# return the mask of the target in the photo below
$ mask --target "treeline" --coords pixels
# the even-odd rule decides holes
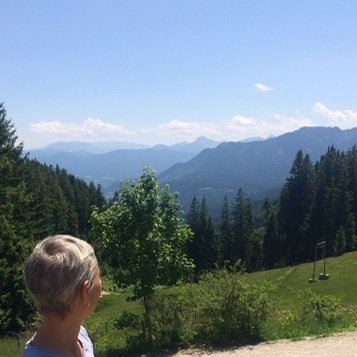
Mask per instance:
[[[187,221],[194,233],[194,237],[188,247],[188,254],[194,260],[197,272],[234,264],[239,260],[249,272],[313,260],[315,243],[326,240],[326,254],[330,256],[357,249],[356,223],[357,219],[357,148],[355,146],[346,152],[341,152],[332,147],[314,165],[308,155],[298,151],[279,199],[274,202],[265,201],[263,210],[258,216],[254,214],[251,201],[241,189],[237,192],[234,202],[230,203],[227,197],[224,198],[219,224],[213,224],[205,199],[199,200],[194,196],[187,217]]]
[[[15,333],[26,328],[34,313],[34,309],[24,286],[21,268],[23,262],[36,242],[48,235],[59,233],[76,235],[90,240],[89,222],[92,206],[100,207],[105,201],[100,188],[85,182],[57,167],[49,167],[28,159],[24,154],[22,144],[19,144],[14,127],[7,115],[4,105],[0,103],[0,335]]]

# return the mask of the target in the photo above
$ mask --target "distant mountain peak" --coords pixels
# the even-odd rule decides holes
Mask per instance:
[[[31,150],[29,151],[36,151],[67,152],[73,152],[71,153],[80,152],[94,153],[96,154],[108,152],[115,150],[122,149],[141,149],[148,148],[147,145],[129,142],[125,142],[117,141],[111,140],[113,141],[99,142],[93,142],[71,141],[61,141],[50,144],[44,147],[39,149]]]
[[[276,189],[282,186],[288,174],[296,154],[300,150],[309,154],[311,160],[316,161],[326,152],[329,146],[333,145],[336,149],[345,151],[357,144],[357,128],[342,130],[336,127],[304,127],[292,132],[283,134],[279,136],[259,141],[237,142],[225,142],[212,149],[203,151],[185,163],[175,165],[160,174],[159,179],[164,184],[169,184],[172,189],[179,192],[183,204],[186,209],[194,196],[199,197],[204,190],[206,199],[209,203],[220,207],[224,195],[234,192],[241,188],[250,196],[256,195]]]

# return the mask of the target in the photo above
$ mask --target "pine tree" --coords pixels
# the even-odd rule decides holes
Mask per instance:
[[[6,116],[6,111],[2,103],[0,103],[0,277],[0,335],[11,334],[24,329],[31,320],[34,313],[34,309],[29,296],[26,292],[22,276],[21,266],[29,251],[32,239],[28,224],[28,212],[30,201],[30,197],[23,176],[22,144],[17,144],[17,138],[14,127],[10,120]]]
[[[247,244],[246,251],[246,268],[248,272],[252,272],[261,270],[263,266],[264,258],[263,249],[264,233],[264,229],[260,228],[255,230],[249,237]]]
[[[333,254],[337,256],[343,254],[346,248],[346,235],[345,231],[343,227],[340,227],[338,231],[337,230],[336,240],[334,241]]]
[[[356,226],[354,218],[352,214],[349,214],[349,215],[347,219],[345,233],[346,231],[346,251],[352,251],[356,249],[357,247],[357,241]]]
[[[219,253],[219,262],[221,266],[227,263],[232,262],[232,251],[233,247],[232,234],[231,220],[229,207],[229,203],[227,195],[225,195],[223,202],[221,217],[220,231],[219,236],[219,243],[218,247]]]
[[[200,206],[199,217],[198,230],[196,234],[200,243],[200,252],[201,260],[200,265],[203,270],[209,270],[213,266],[214,254],[214,232],[211,219],[208,212],[208,209],[205,197],[203,197]]]
[[[265,230],[263,247],[264,261],[264,267],[267,269],[271,269],[276,267],[280,265],[280,263],[284,256],[284,252],[281,246],[281,242],[279,238],[279,230],[276,210],[273,208],[269,208],[269,210],[265,226]]]
[[[346,230],[348,217],[352,214],[352,194],[349,189],[348,184],[348,172],[346,159],[346,155],[338,151],[334,147],[330,147],[325,155],[321,157],[320,161],[316,167],[316,194],[314,198],[309,223],[309,235],[317,240],[326,240],[327,246],[327,255],[332,255],[336,253],[337,242],[336,241],[338,232],[341,227]]]
[[[201,237],[199,234],[199,209],[198,207],[199,203],[195,196],[194,196],[192,200],[190,208],[187,217],[187,223],[190,227],[193,233],[193,237],[188,243],[188,254],[189,258],[193,260],[195,264],[196,271],[201,270],[203,265],[202,260],[203,260],[202,255],[202,242],[200,241]]]
[[[246,196],[242,189],[239,189],[235,200],[235,204],[233,208],[232,231],[233,242],[232,257],[232,262],[235,262],[240,259],[244,262],[246,260],[247,250],[247,244],[250,237],[253,232],[254,228],[253,214],[252,207],[250,200]]]
[[[290,174],[282,191],[280,199],[279,212],[278,219],[282,234],[284,238],[285,249],[288,263],[296,263],[309,258],[313,248],[313,242],[311,242],[307,234],[307,225],[314,193],[314,174],[312,164],[308,155],[304,156],[301,150],[297,153],[290,172]]]
[[[357,222],[357,147],[355,144],[347,153],[346,157],[346,161],[348,174],[348,190],[351,194],[351,212],[354,218],[355,222]]]
[[[215,227],[209,214],[207,205],[204,196],[201,202],[197,201],[195,196],[194,197],[188,214],[187,221],[193,233],[193,237],[189,244],[188,251],[188,256],[194,261],[196,273],[204,270],[209,270],[213,267],[217,260],[216,239]]]

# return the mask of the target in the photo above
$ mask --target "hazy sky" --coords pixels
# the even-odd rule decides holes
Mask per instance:
[[[94,141],[115,140],[148,143],[172,143],[185,140],[190,141],[201,135],[220,140],[240,140],[248,137],[276,135],[305,126],[338,126],[344,129],[357,126],[357,1],[351,0],[251,0],[239,1],[215,0],[142,1],[128,0],[97,1],[65,0],[0,0],[0,99],[5,105],[26,148],[39,147],[55,141],[71,140]]]

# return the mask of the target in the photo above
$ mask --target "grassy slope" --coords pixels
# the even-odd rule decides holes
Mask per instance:
[[[258,280],[263,279],[269,281],[277,287],[276,299],[284,305],[290,306],[298,301],[298,291],[308,288],[320,295],[332,295],[340,299],[343,305],[357,305],[356,295],[357,279],[357,252],[351,252],[335,258],[328,258],[326,261],[326,272],[331,275],[327,281],[319,280],[314,283],[309,283],[309,279],[312,275],[313,267],[313,263],[306,263],[297,266],[259,272],[247,275],[247,279]],[[316,266],[316,275],[323,271],[323,261],[319,260]]]

